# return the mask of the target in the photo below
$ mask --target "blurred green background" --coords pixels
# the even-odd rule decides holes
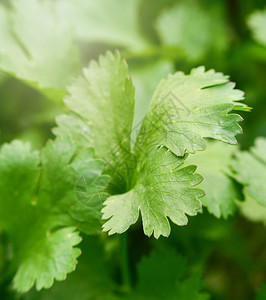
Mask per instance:
[[[95,59],[107,50],[119,49],[123,57],[127,60],[136,90],[135,125],[139,123],[145,115],[152,93],[160,79],[175,71],[189,72],[191,68],[201,65],[229,75],[231,80],[236,83],[236,87],[244,91],[246,98],[245,103],[253,108],[252,112],[244,115],[243,128],[245,133],[238,137],[240,148],[247,149],[252,146],[257,136],[266,136],[266,19],[265,0],[250,1],[246,0],[183,0],[99,0],[95,1],[75,0],[42,1],[49,3],[42,9],[33,9],[40,1],[35,0],[9,1],[0,1],[0,145],[15,139],[30,141],[34,149],[40,149],[48,139],[53,137],[51,130],[55,125],[55,117],[66,110],[63,103],[64,89],[91,59]],[[255,299],[256,290],[266,281],[266,228],[261,224],[252,222],[238,215],[227,220],[218,220],[206,212],[196,218],[191,218],[188,226],[184,228],[173,226],[170,238],[157,241],[148,238],[136,230],[130,234],[130,256],[134,274],[134,266],[143,254],[148,253],[151,248],[164,249],[173,248],[186,257],[191,272],[200,271],[204,280],[204,289],[211,294],[213,299]],[[19,51],[36,54],[36,61],[41,63],[35,83],[33,79],[35,75],[28,61],[20,68],[21,57]],[[111,269],[115,270],[111,247],[116,247],[116,236],[105,244]],[[49,23],[50,18],[57,25],[58,33],[53,39],[46,39],[46,27],[52,33]],[[12,33],[5,29],[7,16],[14,9]],[[73,65],[65,66],[65,71],[52,76],[67,61]],[[64,52],[66,40],[76,49]],[[51,78],[50,82],[42,83],[43,69],[46,75]],[[61,295],[54,298],[48,294],[47,299],[69,299]],[[0,254],[6,250],[0,247]],[[3,297],[9,297],[3,290]],[[113,270],[112,277],[118,276]],[[22,30],[30,34],[24,36]],[[36,36],[40,37],[43,44],[38,40]],[[11,41],[12,36],[17,44]],[[28,49],[22,47],[23,42]],[[62,62],[58,59],[62,54]],[[49,63],[52,67],[48,71]]]

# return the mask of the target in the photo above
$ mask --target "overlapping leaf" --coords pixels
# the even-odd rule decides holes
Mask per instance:
[[[78,156],[74,158],[75,148],[71,142],[62,139],[55,142],[49,142],[39,157],[38,152],[31,152],[29,145],[17,141],[3,146],[0,153],[0,226],[7,234],[11,242],[13,255],[13,265],[17,270],[14,280],[14,287],[21,292],[27,291],[36,283],[37,290],[50,287],[55,279],[64,280],[67,274],[75,269],[80,250],[75,247],[81,240],[76,228],[77,227],[89,233],[99,229],[100,221],[99,209],[101,202],[106,196],[103,191],[108,179],[100,176],[103,166],[102,161],[94,160],[92,150],[86,150]],[[86,178],[91,190],[84,190],[84,197],[87,197],[87,193],[91,193],[91,203],[87,201],[85,207],[76,194],[76,184],[80,176]],[[97,196],[95,192],[95,186],[97,186]],[[98,202],[98,206],[94,202]]]
[[[56,135],[69,135],[83,147],[87,145],[95,147],[97,156],[105,160],[107,167],[106,171],[113,177],[116,187],[111,189],[113,195],[104,203],[103,218],[108,220],[104,226],[104,230],[114,233],[121,233],[127,230],[129,226],[137,221],[140,211],[142,216],[144,231],[148,236],[154,233],[155,237],[162,235],[167,236],[170,232],[168,217],[176,224],[183,225],[187,223],[186,215],[194,215],[200,210],[201,204],[198,198],[203,197],[203,192],[193,188],[201,181],[200,176],[194,174],[195,166],[181,167],[186,157],[177,157],[184,156],[185,152],[192,152],[205,149],[204,137],[210,137],[230,143],[236,143],[235,134],[242,132],[239,123],[241,117],[237,115],[228,113],[233,109],[248,110],[247,106],[234,102],[243,99],[243,92],[234,89],[234,84],[229,82],[227,77],[220,73],[216,73],[212,70],[205,72],[203,67],[194,69],[188,76],[180,72],[162,81],[157,88],[152,99],[151,104],[132,152],[130,140],[134,106],[134,89],[132,83],[127,74],[127,68],[118,53],[108,53],[99,59],[99,63],[94,62],[84,71],[84,75],[76,80],[69,90],[70,94],[65,101],[71,113],[58,119],[58,126],[55,130]]]

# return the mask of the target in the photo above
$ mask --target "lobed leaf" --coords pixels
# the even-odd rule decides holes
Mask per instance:
[[[110,219],[103,226],[103,231],[109,231],[109,234],[125,232],[131,224],[135,223],[139,216],[139,212],[141,212],[143,224],[144,233],[149,236],[153,234],[157,239],[160,235],[167,236],[170,234],[170,226],[168,216],[174,224],[180,225],[186,225],[188,221],[185,214],[191,215],[195,215],[201,210],[201,204],[198,199],[204,195],[203,191],[194,188],[194,186],[200,183],[202,179],[200,175],[194,173],[196,166],[183,166],[185,159],[181,157],[177,157],[170,151],[164,148],[153,148],[142,163],[136,176],[134,187],[127,193],[120,195],[111,196],[104,202],[103,215],[103,219]]]
[[[0,154],[0,225],[10,239],[13,253],[13,267],[18,269],[14,278],[14,287],[21,292],[27,292],[35,283],[38,290],[50,287],[53,283],[54,279],[61,280],[65,279],[66,274],[74,270],[77,263],[76,259],[80,253],[79,249],[75,247],[81,240],[79,233],[74,229],[77,228],[88,233],[96,232],[100,226],[100,205],[107,195],[104,191],[109,179],[101,174],[103,167],[103,162],[93,158],[93,153],[92,149],[86,149],[75,157],[75,145],[67,139],[57,139],[55,143],[49,142],[39,156],[38,152],[31,152],[29,145],[16,141],[1,147]],[[81,195],[77,195],[77,183],[80,178],[85,178],[88,184]],[[87,199],[84,206],[84,198]]]
[[[131,141],[131,129],[133,120],[134,102],[134,90],[132,82],[127,73],[127,67],[121,58],[119,53],[112,54],[108,52],[105,56],[101,56],[98,63],[93,61],[84,71],[84,75],[76,80],[69,90],[70,95],[64,100],[70,110],[70,114],[60,117],[57,121],[59,126],[54,131],[57,135],[70,136],[80,147],[91,146],[95,148],[96,155],[105,161],[106,165],[105,172],[113,177],[109,189],[112,196],[105,201],[103,211],[103,219],[108,220],[104,226],[104,230],[110,233],[121,233],[127,230],[131,224],[136,222],[141,211],[144,231],[149,237],[153,232],[157,238],[161,235],[168,236],[170,232],[169,218],[178,225],[184,225],[188,222],[186,215],[195,215],[202,208],[199,199],[204,195],[203,191],[192,188],[201,182],[200,176],[194,174],[195,166],[181,167],[185,160],[185,153],[205,149],[206,145],[204,138],[209,137],[231,143],[236,143],[235,135],[242,131],[238,123],[242,119],[239,115],[229,114],[233,109],[247,111],[249,107],[235,101],[243,99],[243,92],[234,89],[234,83],[230,83],[227,76],[209,69],[206,73],[204,67],[194,68],[188,76],[180,72],[161,81],[154,93],[149,109],[144,120],[139,134],[132,150]],[[223,214],[229,214],[229,210]]]
[[[144,149],[154,145],[164,145],[174,153],[179,156],[183,156],[185,152],[194,153],[199,150],[203,150],[207,147],[203,137],[216,139],[233,144],[237,143],[235,136],[243,131],[238,123],[243,119],[238,114],[228,114],[234,109],[246,111],[250,109],[243,104],[235,102],[243,99],[244,92],[234,89],[235,84],[228,81],[228,77],[220,73],[215,73],[213,69],[206,72],[204,67],[199,67],[192,70],[189,75],[179,72],[161,81],[154,93],[146,119],[143,124],[138,140],[136,144],[136,148]]]
[[[131,78],[128,77],[128,68],[125,62],[121,58],[119,52],[112,53],[108,51],[105,56],[100,56],[99,62],[92,61],[87,69],[84,69],[84,74],[80,77],[70,86],[69,91],[70,95],[65,98],[65,103],[72,113],[71,115],[62,116],[57,119],[58,127],[54,129],[55,134],[60,136],[70,136],[79,146],[93,147],[97,156],[105,161],[108,172],[113,175],[119,183],[118,186],[124,184],[120,182],[128,175],[128,167],[125,163],[126,159],[130,162],[131,155],[130,136],[134,113],[134,89]]]

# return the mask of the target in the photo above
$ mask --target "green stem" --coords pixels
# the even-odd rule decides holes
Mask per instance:
[[[120,235],[120,253],[121,271],[123,284],[123,288],[126,292],[130,291],[131,287],[131,283],[130,270],[128,256],[128,233],[126,232]]]

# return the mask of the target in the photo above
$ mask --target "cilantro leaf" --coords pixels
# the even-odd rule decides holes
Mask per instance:
[[[186,225],[188,220],[185,214],[192,215],[196,215],[200,210],[201,204],[198,199],[205,194],[200,190],[192,187],[200,183],[202,179],[200,175],[194,173],[196,166],[186,166],[181,167],[184,163],[184,158],[175,156],[172,152],[164,148],[154,148],[147,154],[146,158],[138,168],[134,185],[130,191],[124,194],[109,197],[104,203],[103,214],[103,219],[109,219],[103,226],[103,231],[110,231],[109,234],[117,233],[121,233],[127,230],[131,224],[135,223],[139,216],[139,211],[141,212],[143,221],[144,233],[149,236],[154,235],[157,239],[160,235],[167,236],[170,234],[170,225],[167,216],[176,224],[181,225]]]
[[[218,218],[222,217],[226,218],[234,213],[237,207],[234,200],[237,200],[237,192],[231,177],[230,178],[231,172],[230,168],[233,154],[237,151],[237,147],[219,142],[208,142],[206,151],[201,151],[188,157],[186,163],[197,165],[197,171],[202,175],[204,179],[199,187],[203,189],[206,193],[206,196],[201,199],[203,205],[207,207],[209,212],[213,214]]]
[[[188,221],[186,215],[196,215],[200,210],[201,204],[198,199],[204,195],[202,191],[192,188],[201,182],[200,175],[193,174],[195,170],[194,166],[181,167],[186,157],[176,157],[184,155],[186,151],[191,152],[205,149],[204,137],[210,137],[232,143],[236,143],[235,134],[242,132],[238,122],[242,119],[238,115],[228,114],[232,109],[249,110],[244,104],[238,104],[234,102],[243,98],[243,92],[234,89],[234,84],[228,82],[228,78],[220,73],[216,73],[212,70],[205,72],[203,67],[193,69],[189,76],[179,72],[167,79],[161,81],[153,96],[148,112],[143,122],[139,135],[132,151],[130,139],[134,107],[134,89],[125,64],[118,53],[112,54],[108,52],[105,56],[101,56],[98,63],[92,61],[88,69],[84,69],[84,75],[78,78],[69,89],[70,95],[64,100],[71,113],[57,119],[58,126],[54,131],[58,136],[70,135],[80,147],[91,146],[96,149],[96,155],[105,160],[106,164],[105,172],[112,176],[112,182],[110,188],[112,196],[104,202],[103,219],[109,219],[104,226],[104,230],[110,233],[121,233],[127,230],[129,226],[137,221],[140,211],[142,215],[144,231],[149,237],[153,232],[157,238],[161,235],[168,236],[170,232],[168,217],[175,223],[179,225],[185,225]],[[179,98],[170,99],[172,95],[178,95]],[[182,176],[187,179],[184,182]]]
[[[75,157],[75,145],[66,139],[58,139],[55,143],[49,142],[40,155],[36,152],[31,152],[28,144],[17,141],[2,146],[0,153],[0,226],[7,234],[11,242],[13,255],[13,268],[17,270],[14,280],[14,287],[21,292],[27,292],[35,283],[38,290],[50,287],[54,280],[63,280],[67,274],[75,269],[80,250],[75,247],[81,240],[75,227],[83,229],[85,221],[84,217],[88,218],[93,225],[93,232],[99,229],[100,221],[99,206],[100,208],[102,200],[107,197],[102,193],[105,177],[101,180],[102,186],[98,186],[99,190],[98,197],[98,208],[94,204],[95,200],[92,192],[92,207],[87,201],[85,206],[77,199],[76,190],[76,181],[85,174],[93,182],[97,181],[103,168],[103,161],[93,160],[93,150],[85,149],[80,155]],[[91,191],[95,189],[95,185],[91,183]],[[80,163],[86,161],[86,167]],[[85,192],[84,197],[88,196]]]
[[[255,40],[261,44],[265,46],[266,46],[266,9],[263,9],[265,10],[255,12],[250,15],[248,20],[248,24],[253,34]]]
[[[81,300],[98,299],[109,299],[108,295],[114,290],[115,285],[109,273],[108,267],[105,258],[104,246],[99,236],[84,236],[80,246],[82,253],[79,259],[79,262],[75,271],[68,276],[66,280],[60,282],[56,282],[50,289],[37,292],[33,290],[26,295],[25,300],[56,300],[60,299],[64,300],[71,299],[69,300],[77,299]]]
[[[138,26],[138,8],[141,0],[122,1],[124,0],[114,0],[110,2],[109,0],[100,0],[96,2],[92,0],[85,1],[79,0],[65,1],[57,1],[57,5],[61,15],[61,18],[67,19],[74,28],[78,39],[84,42],[102,42],[105,44],[117,45],[133,49],[141,49],[147,47],[148,43],[142,35]]]
[[[253,199],[257,201],[262,206],[266,207],[266,188],[265,184],[266,172],[266,157],[265,153],[266,143],[266,138],[261,137],[256,139],[254,148],[253,146],[250,151],[240,151],[236,153],[236,157],[233,163],[233,168],[235,172],[235,177],[240,183],[244,185],[244,193],[247,198],[251,197]]]
[[[131,157],[130,135],[133,121],[134,109],[134,89],[131,78],[128,77],[128,69],[126,64],[121,58],[119,52],[112,53],[108,52],[105,56],[100,56],[99,63],[92,61],[87,69],[84,70],[84,74],[80,77],[70,86],[69,91],[70,95],[64,99],[67,106],[71,111],[73,115],[62,116],[57,119],[58,128],[54,129],[55,134],[60,136],[69,135],[81,146],[90,146],[94,148],[97,156],[105,161],[107,166],[108,171],[122,186],[121,177],[127,178],[128,167],[124,165],[125,157]]]
[[[157,252],[153,252],[147,257],[143,258],[138,266],[138,282],[135,290],[128,299],[181,299],[191,299],[204,300],[209,299],[209,296],[205,293],[201,291],[202,287],[202,282],[198,274],[186,276],[186,262],[184,258],[178,255],[173,251],[169,251],[166,256],[164,253]]]
[[[33,246],[28,252],[24,248],[23,259],[14,278],[14,288],[21,292],[25,292],[31,288],[36,281],[36,289],[39,290],[43,288],[50,288],[53,284],[54,279],[63,280],[66,278],[67,273],[74,271],[77,263],[76,259],[80,254],[80,250],[74,247],[81,241],[81,239],[77,232],[72,227],[61,229],[51,233],[47,233],[47,236],[43,236],[37,241],[33,241],[27,246]],[[35,239],[40,237],[38,234]]]
[[[5,42],[0,45],[0,68],[5,71],[12,74],[36,87],[47,88],[55,88],[60,90],[64,89],[71,76],[75,75],[79,68],[79,59],[77,50],[73,42],[71,30],[62,19],[58,17],[53,1],[27,0],[11,0],[8,8],[0,4],[0,33],[1,37]]]
[[[203,138],[208,137],[233,144],[237,143],[235,136],[243,131],[238,123],[242,118],[236,114],[229,114],[233,109],[247,111],[250,109],[243,104],[234,102],[243,99],[243,91],[234,89],[235,84],[228,81],[228,77],[220,73],[215,73],[213,69],[205,72],[204,66],[192,70],[189,75],[179,72],[161,81],[154,93],[149,110],[144,121],[138,140],[135,148],[144,149],[154,145],[163,145],[170,149],[174,153],[179,156],[183,156],[186,151],[193,153],[199,150],[205,150],[206,144]]]

